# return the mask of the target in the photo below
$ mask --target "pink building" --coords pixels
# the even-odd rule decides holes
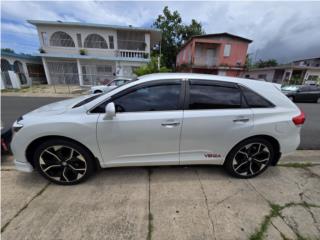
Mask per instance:
[[[221,75],[232,76],[239,76],[245,69],[245,64],[248,47],[252,40],[227,33],[219,33],[215,34],[211,34],[194,36],[184,44],[177,56],[176,61],[177,70],[181,72],[185,72],[204,73]]]

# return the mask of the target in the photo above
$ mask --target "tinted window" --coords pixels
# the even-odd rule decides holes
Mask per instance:
[[[246,100],[249,107],[256,108],[260,108],[273,107],[273,104],[271,103],[261,96],[253,91],[247,88],[243,87],[241,87]]]
[[[241,93],[239,89],[232,87],[228,87],[215,85],[195,84],[190,84],[190,92],[189,109],[213,109],[236,108],[241,108]]]
[[[116,108],[116,112],[128,112],[151,111],[176,110],[179,109],[180,84],[170,84],[168,85],[158,85],[143,87],[135,90],[127,94],[113,100]]]

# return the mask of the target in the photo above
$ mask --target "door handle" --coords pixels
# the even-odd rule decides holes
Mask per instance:
[[[180,125],[180,122],[164,122],[166,123],[162,123],[160,124],[164,127],[170,128],[175,127]]]
[[[249,120],[249,118],[241,118],[237,119],[234,119],[233,122],[248,122]]]

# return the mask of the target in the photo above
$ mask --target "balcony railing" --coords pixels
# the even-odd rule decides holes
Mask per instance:
[[[116,54],[117,57],[130,58],[134,58],[147,59],[149,58],[149,54],[147,52],[143,51],[127,50],[118,50]]]

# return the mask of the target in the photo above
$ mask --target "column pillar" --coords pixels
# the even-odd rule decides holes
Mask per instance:
[[[47,60],[43,57],[42,56],[42,61],[46,77],[48,85],[51,85],[52,84],[50,76],[50,74],[47,64]]]
[[[78,71],[79,79],[80,86],[83,86],[84,85],[83,78],[82,67],[81,69],[80,59],[77,59],[77,67]]]

